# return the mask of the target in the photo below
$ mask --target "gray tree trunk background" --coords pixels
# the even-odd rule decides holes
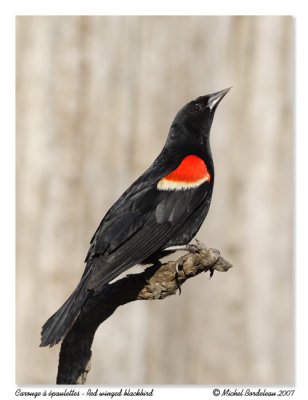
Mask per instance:
[[[64,301],[75,287],[83,271],[83,263],[90,239],[102,217],[126,187],[148,167],[163,146],[171,122],[178,109],[195,97],[233,86],[217,110],[212,130],[211,140],[216,172],[213,200],[209,215],[197,237],[208,245],[218,249],[235,267],[226,274],[216,273],[210,282],[206,273],[186,283],[181,295],[161,301],[134,302],[121,308],[100,327],[94,340],[92,365],[87,384],[292,384],[294,379],[293,220],[293,52],[293,18],[287,17],[17,17],[17,222],[16,381],[20,384],[55,382],[59,348],[39,349],[41,325]]]

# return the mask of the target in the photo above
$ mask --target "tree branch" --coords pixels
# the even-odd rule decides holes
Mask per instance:
[[[227,271],[232,265],[221,256],[217,250],[208,248],[201,248],[199,241],[196,245],[189,245],[185,247],[189,253],[181,257],[176,261],[170,261],[164,264],[158,263],[149,267],[143,273],[132,274],[106,286],[103,291],[91,298],[85,305],[70,331],[62,342],[60,353],[57,380],[57,384],[84,384],[90,369],[91,348],[95,333],[100,324],[106,320],[120,306],[136,300],[146,300],[163,299],[175,293],[186,280],[195,276],[202,272],[211,271],[211,275],[216,270],[222,272]]]

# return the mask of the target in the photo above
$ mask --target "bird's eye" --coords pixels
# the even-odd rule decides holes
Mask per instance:
[[[193,110],[194,112],[198,112],[199,111],[202,109],[202,105],[200,103],[196,103],[195,105],[194,103]]]

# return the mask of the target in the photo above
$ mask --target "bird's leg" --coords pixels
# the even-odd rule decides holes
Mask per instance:
[[[206,245],[197,239],[195,239],[196,243],[197,244],[187,244],[171,246],[163,250],[166,251],[187,251],[191,253],[195,253],[203,249],[207,249]]]
[[[187,246],[189,245],[184,244],[186,245],[177,245],[168,247],[163,250],[165,251],[188,251]]]

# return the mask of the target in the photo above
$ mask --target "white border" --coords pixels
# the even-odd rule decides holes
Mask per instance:
[[[98,0],[78,0],[70,1],[56,0],[52,1],[48,0],[43,1],[39,0],[17,0],[15,3],[15,13],[27,15],[39,15],[43,14],[56,15],[94,15],[92,14],[117,15],[121,14],[130,15],[194,15],[198,14],[207,15],[246,15],[250,14],[255,15],[292,15],[298,7],[296,5],[297,1],[279,0],[279,4],[275,1],[257,0],[259,1],[235,0],[222,0],[208,1],[192,0],[188,1],[180,0],[158,0],[154,1],[134,0],[116,0],[109,2]]]
[[[0,303],[1,311],[0,313],[1,329],[0,349],[1,359],[6,361],[0,364],[0,376],[1,382],[6,382],[7,386],[3,386],[4,392],[3,396],[10,400],[8,388],[13,387],[15,379],[15,286],[14,277],[15,279],[15,60],[15,51],[14,28],[15,18],[13,12],[1,11],[0,24],[0,128],[0,261],[0,268],[1,274],[0,281],[1,285],[0,296]]]
[[[1,396],[6,399],[14,398],[15,386],[15,339],[15,284],[14,280],[15,258],[15,195],[14,191],[15,169],[15,106],[14,102],[15,92],[15,15],[145,15],[293,15],[296,19],[296,162],[296,194],[295,198],[296,214],[295,243],[296,258],[296,394],[292,398],[301,399],[306,398],[307,374],[306,360],[307,356],[307,289],[308,281],[307,276],[308,262],[306,248],[308,239],[307,228],[308,221],[307,214],[308,205],[307,186],[308,167],[307,162],[307,123],[308,91],[307,78],[308,74],[307,55],[308,22],[305,2],[282,0],[277,1],[217,0],[211,2],[191,0],[182,2],[157,0],[152,2],[141,0],[126,0],[107,2],[100,0],[19,0],[2,6],[0,17],[0,156],[0,232],[1,288],[0,292],[1,322],[1,348],[0,379],[7,384],[1,386]],[[206,393],[212,399],[211,391],[196,387],[190,390],[195,398],[205,398]],[[161,394],[160,399],[170,397],[170,389],[166,388]],[[174,388],[173,395],[177,396],[184,391],[180,388]]]

